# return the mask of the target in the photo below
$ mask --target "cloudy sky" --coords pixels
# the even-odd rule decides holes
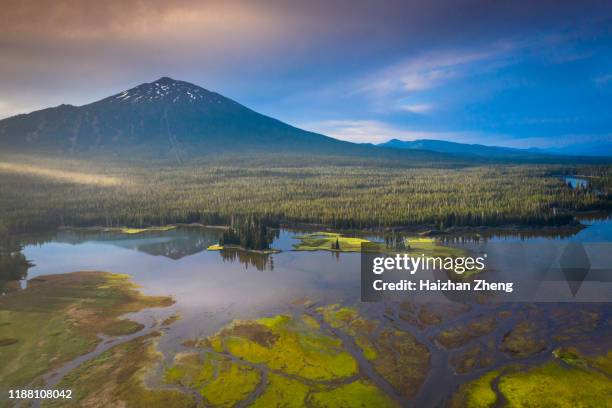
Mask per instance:
[[[608,1],[479,1],[449,0],[361,1],[357,0],[259,1],[88,1],[0,0],[0,118],[63,103],[81,105],[162,76],[189,81],[234,99],[254,109],[294,125],[352,141],[379,142],[394,138],[409,140],[427,138],[522,147],[560,146],[579,142],[593,144],[612,143],[612,4]]]

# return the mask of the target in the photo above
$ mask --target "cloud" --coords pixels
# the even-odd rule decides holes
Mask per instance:
[[[464,143],[478,143],[486,140],[488,136],[475,132],[443,132],[426,131],[395,126],[391,124],[376,120],[326,120],[328,121],[308,122],[298,124],[299,127],[333,137],[342,140],[360,143],[380,143],[385,142],[391,139],[407,140],[426,139],[435,139],[446,140]]]
[[[494,46],[486,49],[464,50],[431,51],[418,56],[407,59],[370,74],[358,81],[355,92],[380,96],[400,93],[405,94],[432,89],[445,84],[454,79],[474,74],[490,67],[481,64],[479,68],[474,69],[474,64],[495,59],[499,60],[516,47],[511,42]]]
[[[494,72],[517,62],[516,54],[525,45],[518,41],[503,40],[492,45],[476,46],[460,49],[445,49],[428,51],[372,71],[348,84],[350,90],[346,92],[353,97],[362,99],[364,104],[372,111],[380,114],[400,112],[422,115],[432,113],[434,104],[423,100],[435,101],[435,106],[443,105],[448,108],[451,104],[460,102],[462,106],[477,98],[485,97],[496,88],[506,88],[512,85],[509,81],[491,79],[497,83],[492,84],[490,79],[479,84],[470,93],[458,94],[454,89],[455,84],[461,84],[487,74]]]
[[[612,82],[612,74],[604,74],[606,75],[602,75],[595,78],[594,81],[598,86],[605,86]]]
[[[300,126],[306,129],[327,135],[338,139],[361,143],[380,143],[394,138],[404,140],[409,137],[408,132],[385,123],[373,120],[330,120],[326,121],[305,123]]]
[[[422,103],[424,104],[410,104],[402,105],[400,106],[400,110],[401,110],[416,114],[425,114],[430,112],[434,109],[432,104],[428,104]]]

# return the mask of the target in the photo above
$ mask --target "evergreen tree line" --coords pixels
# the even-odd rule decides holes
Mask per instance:
[[[275,224],[271,221],[267,221],[254,215],[249,215],[242,217],[232,217],[229,228],[222,233],[219,244],[223,246],[229,246],[234,245],[246,249],[264,250],[269,248],[275,237],[277,236],[278,230],[272,230],[271,225]]]
[[[153,165],[129,166],[119,163],[37,160],[33,165],[63,171],[61,179],[23,174],[0,172],[0,217],[11,233],[42,231],[64,226],[144,227],[174,223],[199,223],[207,225],[230,225],[235,236],[228,232],[225,239],[228,243],[242,241],[252,248],[266,248],[266,228],[284,224],[309,223],[344,229],[381,229],[417,225],[443,229],[456,226],[563,225],[573,221],[573,212],[587,210],[606,210],[612,208],[611,192],[612,166],[571,167],[524,165],[451,168],[388,168],[330,164],[313,166],[303,165],[279,167],[272,164],[257,166],[194,166],[166,167]],[[65,174],[79,171],[108,176],[121,181],[116,185],[90,184],[79,179],[71,182]],[[570,189],[560,174],[581,174],[589,177],[589,187],[585,189]]]
[[[13,237],[9,236],[8,229],[0,222],[0,290],[2,287],[4,282],[14,280],[25,279],[30,264],[25,257],[20,251],[21,249]]]

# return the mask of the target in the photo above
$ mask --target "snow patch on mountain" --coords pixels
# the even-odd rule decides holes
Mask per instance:
[[[146,83],[120,93],[110,98],[112,100],[125,103],[136,103],[160,101],[168,101],[171,103],[177,103],[186,102],[193,103],[197,102],[222,103],[222,98],[218,95],[202,88],[186,82],[173,80],[165,77],[151,83]]]

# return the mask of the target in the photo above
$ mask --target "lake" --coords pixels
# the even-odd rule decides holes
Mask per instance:
[[[141,322],[160,321],[178,312],[182,318],[169,327],[160,339],[159,347],[168,362],[176,352],[183,350],[185,340],[211,335],[234,319],[253,319],[285,312],[296,299],[308,298],[320,304],[357,304],[360,296],[360,253],[303,252],[292,250],[298,231],[282,229],[271,246],[283,252],[267,255],[246,253],[241,251],[207,251],[207,246],[217,243],[222,230],[196,227],[179,227],[167,232],[151,232],[133,235],[103,232],[79,232],[64,230],[49,234],[24,238],[23,254],[35,265],[29,269],[28,279],[38,276],[76,271],[105,271],[129,274],[147,295],[171,295],[177,301],[170,308],[150,309],[129,316]],[[520,244],[523,252],[533,244],[532,253],[537,253],[541,243],[612,243],[612,219],[608,216],[584,221],[586,228],[565,231],[537,231],[510,233],[485,233],[454,237],[451,244],[465,247],[477,253],[495,253],[496,245]],[[448,367],[449,352],[430,338],[436,333],[432,328],[422,331],[401,321],[401,326],[413,334],[432,351],[431,372],[415,402],[442,402],[457,384],[478,376],[479,372],[458,376]],[[458,324],[483,313],[516,310],[517,306],[507,303],[488,305],[470,301],[472,311],[454,320]],[[398,315],[397,305],[367,304],[363,306],[370,317],[382,319],[389,314]],[[517,279],[516,264],[497,264],[491,273]],[[493,367],[508,362],[508,357],[498,351]],[[586,279],[584,287],[600,288],[600,283]],[[509,330],[514,320],[510,320],[499,330]],[[500,342],[503,336],[495,334],[495,341]],[[532,361],[541,361],[543,356],[535,356]]]

